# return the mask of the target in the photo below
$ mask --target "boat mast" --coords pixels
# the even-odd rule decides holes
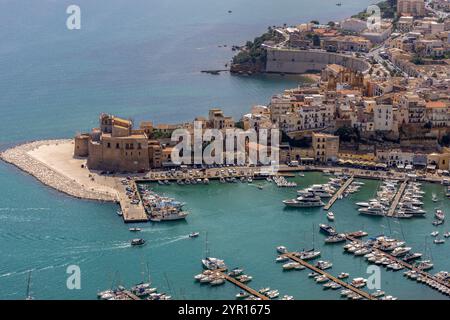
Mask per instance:
[[[208,242],[208,234],[206,231],[205,236],[205,257],[206,259],[209,255]]]
[[[31,275],[32,271],[30,270],[28,274],[27,286],[26,295],[26,300],[32,300],[33,298],[30,293],[32,292],[30,292],[31,286]]]
[[[151,278],[149,268],[148,261],[146,264],[147,273],[148,283],[151,283]]]

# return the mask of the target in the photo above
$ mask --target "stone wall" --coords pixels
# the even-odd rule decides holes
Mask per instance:
[[[271,73],[302,74],[313,70],[318,71],[322,70],[329,64],[336,64],[344,66],[354,71],[359,71],[364,73],[368,71],[370,67],[368,63],[362,59],[335,53],[320,51],[314,51],[290,49],[283,49],[267,48],[267,55],[266,72]]]

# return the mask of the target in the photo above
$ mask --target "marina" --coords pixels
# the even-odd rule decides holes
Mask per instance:
[[[399,203],[404,191],[406,188],[408,182],[406,179],[401,185],[396,194],[393,200],[389,210],[387,214],[388,217],[392,217]]]
[[[333,282],[338,284],[343,287],[344,287],[361,296],[369,300],[376,300],[373,296],[366,292],[355,287],[328,273],[317,267],[312,265],[301,259],[296,257],[294,254],[290,253],[286,253],[285,255],[290,258],[290,259],[299,263],[302,265],[318,274],[320,274]]]
[[[346,189],[350,186],[354,179],[354,178],[352,175],[341,187],[333,196],[330,200],[326,206],[325,204],[324,210],[329,210],[333,205],[342,195]]]

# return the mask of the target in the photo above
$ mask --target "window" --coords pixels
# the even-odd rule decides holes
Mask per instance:
[[[119,143],[116,143],[116,149],[119,149],[120,147]]]
[[[110,148],[111,147],[111,143],[108,142],[107,144],[107,148]]]

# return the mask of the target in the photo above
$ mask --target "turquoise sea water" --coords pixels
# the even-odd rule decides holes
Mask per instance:
[[[75,1],[1,1],[0,5],[0,18],[4,25],[0,30],[0,109],[3,115],[0,130],[0,148],[33,139],[71,137],[74,133],[96,126],[99,112],[110,112],[137,120],[148,119],[158,122],[186,121],[205,113],[211,107],[220,107],[237,119],[253,104],[267,103],[270,96],[298,83],[298,79],[269,76],[240,78],[224,74],[217,76],[201,74],[199,70],[221,68],[232,56],[230,45],[241,44],[263,32],[268,25],[308,21],[316,18],[323,22],[343,18],[364,8],[371,1],[347,0],[338,8],[330,0],[306,1],[237,0],[221,1],[191,0],[146,1],[142,0],[76,1],[82,11],[82,30],[69,32],[65,27],[66,7]],[[192,276],[200,271],[200,262],[204,249],[204,232],[208,231],[212,254],[225,259],[231,266],[240,265],[254,276],[253,287],[270,286],[299,299],[338,299],[337,292],[325,291],[306,276],[308,271],[285,273],[274,262],[274,247],[281,244],[297,249],[312,246],[313,225],[325,221],[322,210],[286,211],[280,201],[294,195],[295,190],[282,190],[268,184],[264,190],[244,184],[179,187],[154,187],[159,191],[186,202],[191,213],[186,222],[142,225],[142,236],[150,242],[144,248],[130,248],[128,244],[133,235],[116,215],[114,205],[72,199],[44,186],[9,165],[0,162],[0,299],[24,299],[27,271],[33,270],[32,292],[37,299],[94,299],[98,290],[109,288],[113,282],[130,285],[141,280],[145,262],[149,263],[154,284],[178,298],[208,299],[233,298],[237,290],[228,284],[217,289],[194,284]],[[424,251],[425,237],[432,231],[431,218],[410,221],[378,220],[358,216],[352,204],[356,200],[372,198],[376,182],[368,182],[365,188],[353,198],[337,202],[334,209],[338,230],[366,229],[374,234],[386,233],[405,238],[417,251]],[[433,290],[406,280],[399,273],[383,272],[382,288],[401,298],[426,299],[443,297]],[[363,276],[367,266],[362,259],[344,255],[340,246],[322,246],[323,237],[315,230],[315,246],[320,246],[324,258],[334,261],[333,272],[349,271],[354,276]],[[427,239],[437,270],[449,269],[448,244],[437,246]],[[81,290],[67,290],[65,267],[73,264],[81,266]],[[303,185],[327,180],[318,173],[297,180]],[[429,185],[426,189],[428,198],[426,208],[432,213],[431,192],[442,192],[441,186]],[[190,231],[202,231],[200,238],[194,240],[186,238]],[[450,212],[448,202],[444,199],[443,208]],[[226,43],[229,48],[217,47]]]

